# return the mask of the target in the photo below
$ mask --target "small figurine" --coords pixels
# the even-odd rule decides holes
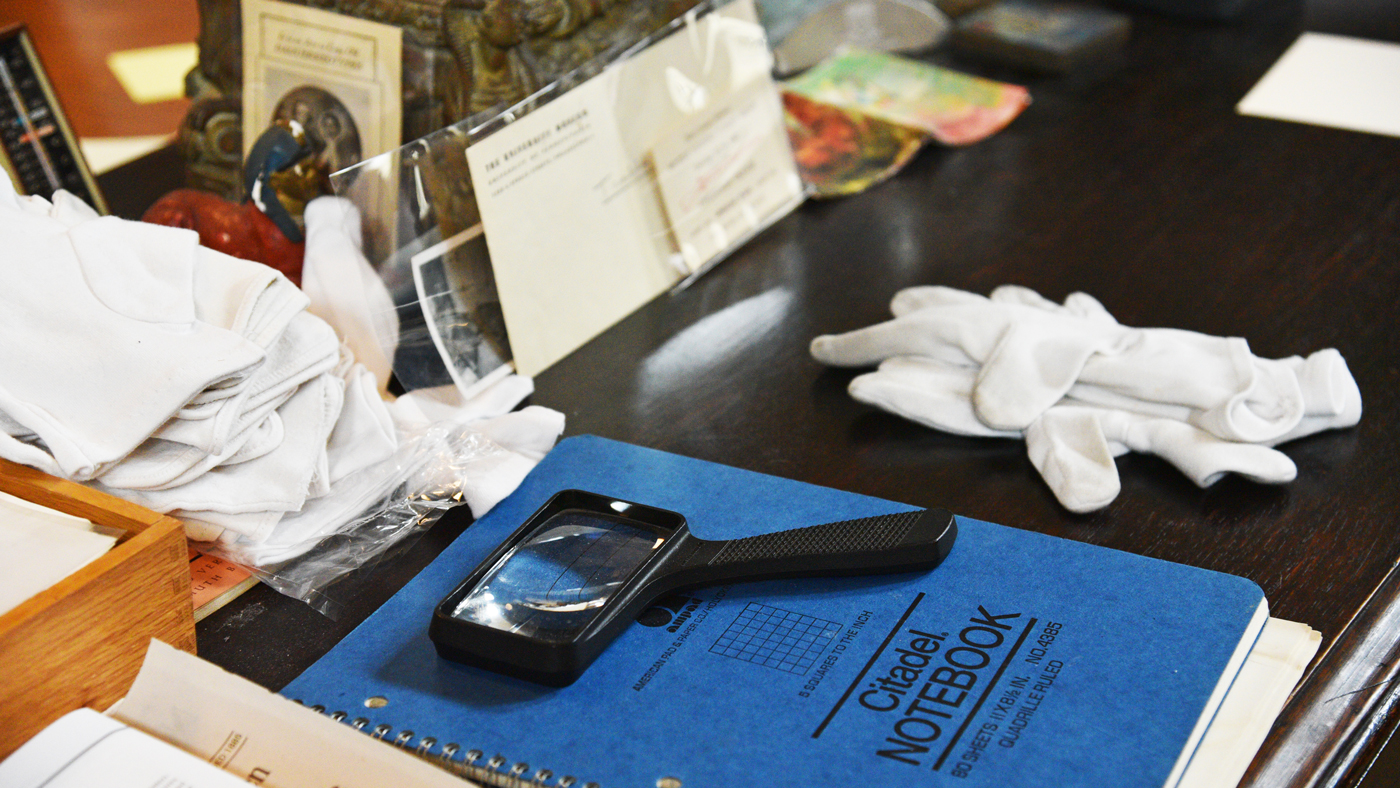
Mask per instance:
[[[274,107],[271,126],[256,141],[245,163],[245,187],[251,196],[257,183],[264,184],[254,198],[267,215],[285,229],[295,226],[298,235],[304,226],[302,216],[306,204],[317,197],[333,193],[329,175],[360,162],[362,157],[359,133],[352,115],[334,95],[319,87],[304,85],[288,91]],[[289,232],[288,237],[296,241],[296,236]]]
[[[513,0],[448,0],[442,7],[443,30],[469,91],[466,109],[470,114],[510,106],[522,100],[539,87],[539,81],[524,59],[519,48],[525,38],[526,21],[523,7]]]
[[[244,163],[245,186],[251,202],[279,228],[293,244],[304,242],[303,231],[272,181],[273,176],[290,170],[295,171],[299,162],[311,153],[304,129],[299,122],[292,120],[284,124],[275,123],[260,136],[251,149]],[[296,187],[290,196],[300,198],[302,178],[282,179],[283,183]],[[295,200],[298,215],[308,200]]]
[[[210,192],[187,188],[173,191],[165,195],[149,208],[141,218],[145,222],[196,230],[202,246],[237,257],[263,263],[281,272],[300,287],[304,243],[291,241],[283,230],[251,202],[234,203]]]
[[[200,245],[237,257],[263,263],[275,268],[299,286],[304,252],[304,237],[299,218],[306,201],[314,197],[297,191],[294,198],[288,199],[280,194],[274,176],[291,171],[310,153],[304,130],[295,121],[285,124],[274,124],[255,143],[244,165],[245,183],[250,199],[240,205],[212,193],[193,189],[179,189],[164,195],[141,216],[147,222],[195,230],[200,236]]]

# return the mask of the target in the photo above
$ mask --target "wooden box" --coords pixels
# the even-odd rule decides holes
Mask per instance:
[[[67,712],[83,706],[103,710],[125,695],[140,667],[150,638],[156,638],[193,654],[196,645],[185,534],[179,521],[79,484],[53,477],[31,468],[0,460],[0,491],[125,532],[114,548],[93,562],[0,617],[0,758],[4,758],[44,727]]]

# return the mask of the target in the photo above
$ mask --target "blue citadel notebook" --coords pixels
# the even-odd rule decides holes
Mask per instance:
[[[602,788],[731,788],[754,785],[1065,786],[1164,786],[1175,782],[1268,615],[1261,590],[1245,579],[964,518],[950,558],[932,572],[861,578],[773,581],[695,591],[647,611],[571,687],[550,689],[439,659],[426,633],[433,608],[479,561],[557,490],[578,487],[681,512],[702,539],[729,539],[793,527],[907,511],[912,507],[586,436],[563,440],[511,496],[467,530],[426,569],[282,692],[434,758],[449,754],[463,775],[497,785],[598,785]]]

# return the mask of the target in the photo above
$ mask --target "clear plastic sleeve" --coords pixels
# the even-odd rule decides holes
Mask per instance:
[[[397,546],[403,545],[436,522],[447,510],[465,503],[469,485],[481,485],[481,475],[495,473],[506,450],[466,425],[437,424],[419,433],[403,437],[399,450],[385,461],[350,476],[334,485],[329,495],[308,502],[302,511],[284,521],[278,538],[255,545],[217,542],[197,545],[201,551],[239,563],[282,594],[304,601],[328,617],[336,618],[359,590],[357,569],[371,567]]]
[[[749,0],[701,3],[651,34],[614,40],[600,55],[561,75],[504,112],[478,114],[331,176],[335,193],[355,203],[363,218],[366,257],[392,292],[401,328],[392,368],[405,390],[454,383],[467,395],[512,364],[523,374],[533,374],[657,294],[686,285],[807,197],[792,156],[764,33]],[[561,347],[535,352],[538,336],[577,335]],[[577,105],[589,114],[585,123],[569,125],[578,113],[563,109]],[[586,301],[586,310],[571,308],[570,298]],[[568,324],[586,311],[593,322]],[[492,165],[490,150],[505,153]]]
[[[398,325],[397,343],[386,349],[397,384],[406,392],[452,386],[469,399],[512,371],[530,376],[650,299],[695,278],[806,199],[785,128],[769,50],[751,0],[701,4],[649,34],[617,36],[597,57],[565,73],[505,112],[471,118],[332,175],[333,189],[359,209],[364,256],[389,295],[371,325]],[[507,451],[466,427],[440,425],[404,439],[393,458],[332,485],[331,492],[281,521],[270,541],[209,545],[207,551],[251,568],[264,582],[334,618],[355,591],[357,573],[486,487],[514,488],[521,462],[495,454]],[[532,310],[543,319],[519,319]]]

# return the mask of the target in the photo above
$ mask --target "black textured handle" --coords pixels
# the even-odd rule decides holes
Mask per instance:
[[[841,521],[723,542],[710,542],[689,557],[687,567],[714,579],[757,579],[798,576],[882,573],[928,569],[941,562],[951,548],[956,529],[951,514],[940,508]]]
[[[850,554],[890,549],[903,541],[923,515],[923,510],[829,523],[728,541],[708,563],[713,566],[725,563],[746,562],[761,558],[785,558],[806,555],[841,553]]]

